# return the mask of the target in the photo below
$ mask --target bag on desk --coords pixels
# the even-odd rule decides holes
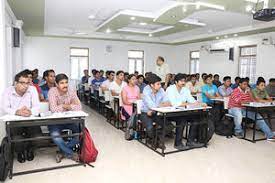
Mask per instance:
[[[81,138],[81,144],[80,159],[82,162],[87,163],[95,162],[98,154],[98,150],[96,148],[89,132],[87,128],[85,128],[84,131],[84,133]]]
[[[9,167],[10,167],[9,164],[10,149],[8,143],[7,137],[5,137],[2,141],[0,149],[0,181],[5,181],[8,175]]]

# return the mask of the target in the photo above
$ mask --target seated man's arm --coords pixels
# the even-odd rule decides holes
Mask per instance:
[[[71,110],[74,111],[80,111],[81,109],[81,104],[79,99],[76,93],[77,92],[73,92],[72,96],[71,105]]]
[[[30,109],[33,115],[38,115],[39,113],[40,106],[39,105],[40,101],[38,93],[36,89],[34,88],[35,89],[31,90],[32,100],[31,98],[32,102],[31,100],[31,107],[32,105],[31,109]]]
[[[9,93],[6,91],[8,90],[4,91],[3,95],[2,96],[2,110],[3,110],[5,114],[15,115],[16,114],[16,110],[11,107],[12,104],[11,103]]]

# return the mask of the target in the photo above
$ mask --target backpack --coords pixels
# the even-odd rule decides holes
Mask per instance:
[[[214,121],[213,121],[209,119],[205,119],[204,118],[203,123],[207,123],[205,124],[199,125],[199,129],[197,130],[199,130],[198,137],[198,142],[203,143],[208,143],[211,139],[215,131]]]
[[[87,128],[84,129],[84,133],[81,137],[81,144],[80,159],[82,162],[87,163],[95,162],[98,154],[98,150],[96,148],[89,132]]]
[[[7,137],[3,138],[0,149],[0,181],[5,181],[8,175],[9,171],[9,167],[10,167],[9,163],[10,155],[11,154],[9,146]]]
[[[233,135],[234,128],[234,124],[233,120],[228,117],[225,116],[221,121],[215,123],[215,132],[217,135],[226,136],[227,138],[231,138]]]
[[[134,137],[135,132],[133,128],[134,128],[136,120],[136,113],[133,113],[127,121],[126,125],[127,123],[127,126],[125,132],[125,140],[132,140]]]

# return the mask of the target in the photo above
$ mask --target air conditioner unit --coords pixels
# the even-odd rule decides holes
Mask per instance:
[[[272,37],[268,37],[270,38],[263,38],[262,41],[262,45],[275,45],[275,43]]]
[[[225,45],[211,45],[210,49],[209,50],[210,53],[218,53],[229,52],[229,47]]]

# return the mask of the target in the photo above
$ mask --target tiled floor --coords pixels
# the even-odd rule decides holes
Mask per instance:
[[[197,183],[197,182],[212,183],[275,183],[275,143],[264,141],[258,142],[255,144],[234,138],[228,139],[218,136],[214,136],[211,141],[208,148],[204,148],[175,154],[168,155],[164,158],[151,151],[136,141],[125,141],[122,131],[116,129],[107,123],[103,117],[87,107],[83,107],[89,114],[86,123],[99,150],[99,155],[94,169],[89,167],[78,167],[20,176],[15,177],[11,180],[7,180],[8,183],[56,183],[115,183],[180,183],[184,182]],[[40,150],[34,161],[22,164],[15,163],[15,171],[52,165],[55,165],[54,154],[49,150]]]

